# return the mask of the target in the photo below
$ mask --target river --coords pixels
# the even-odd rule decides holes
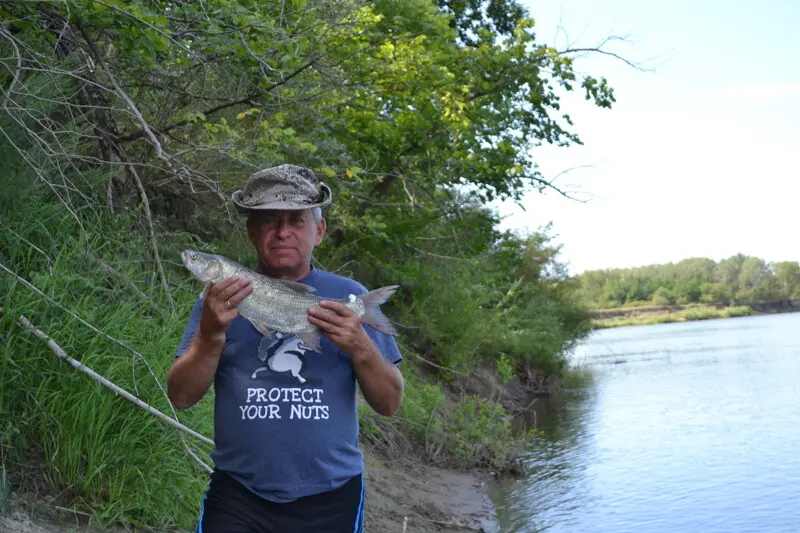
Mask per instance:
[[[541,432],[526,455],[527,477],[496,483],[490,488],[500,532],[703,532],[800,532],[800,313],[599,330],[574,352],[573,358],[593,374],[589,382],[539,407],[535,421]]]

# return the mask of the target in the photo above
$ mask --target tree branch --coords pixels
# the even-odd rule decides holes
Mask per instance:
[[[586,203],[586,200],[581,200],[572,196],[567,192],[553,184],[553,181],[560,176],[570,171],[580,167],[574,167],[558,174],[556,177],[549,181],[543,178],[538,177],[534,176],[524,176],[523,178],[536,182],[543,186],[544,188],[548,188],[552,189],[566,198],[572,200],[582,203]]]
[[[623,41],[628,42],[627,37],[613,36],[608,36],[601,43],[594,47],[569,47],[558,52],[559,55],[593,53],[597,53],[612,57],[621,61],[631,67],[644,72],[655,72],[655,69],[642,66],[641,64],[627,59],[616,53],[605,50],[601,48],[612,41]]]
[[[150,239],[158,274],[169,303],[170,311],[175,312],[175,304],[170,292],[169,287],[164,272],[160,257],[157,238],[156,238],[152,216],[147,195],[137,171],[134,166],[127,166],[126,169],[132,176],[139,192],[142,201]],[[115,150],[121,150],[121,147],[115,145]],[[124,152],[119,155],[124,158]]]
[[[16,53],[17,68],[14,70],[12,80],[8,88],[5,92],[5,97],[2,106],[6,111],[7,113],[9,112],[7,106],[15,87],[19,80],[20,72],[22,68],[22,56],[15,40],[8,31],[3,28],[0,28],[0,34],[8,40],[9,40]]]
[[[229,101],[202,112],[206,116],[231,107],[249,102],[257,96],[251,95],[234,101]],[[119,142],[126,142],[138,139],[146,135],[148,133],[143,129],[139,130],[126,135],[118,136],[115,140]],[[182,126],[190,122],[190,119],[185,119],[169,125],[159,128],[153,128],[155,131],[161,134],[165,134],[174,129]]]
[[[262,92],[248,95],[248,96],[237,100],[226,102],[202,112],[207,116],[212,114],[234,106],[246,103],[263,96],[274,89],[287,83],[293,78],[301,73],[314,64],[315,60],[313,59],[279,82],[274,82],[272,86]],[[117,137],[117,141],[122,142],[126,142],[138,139],[146,135],[146,131],[143,128],[135,132]],[[164,134],[174,129],[189,123],[190,119],[185,119],[169,125],[159,128],[153,128],[159,133]]]

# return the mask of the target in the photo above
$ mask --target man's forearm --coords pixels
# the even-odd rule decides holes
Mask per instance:
[[[402,375],[397,367],[384,359],[376,346],[373,344],[362,353],[356,354],[352,357],[353,366],[363,395],[372,408],[381,415],[390,416],[400,407],[402,401],[404,382]]]
[[[168,396],[173,405],[179,409],[184,409],[192,406],[204,396],[213,380],[219,361],[225,339],[225,333],[211,338],[207,338],[198,333],[194,338],[184,354],[177,358],[168,372],[167,380]]]

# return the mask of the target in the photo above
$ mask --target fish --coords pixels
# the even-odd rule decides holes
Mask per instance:
[[[389,285],[358,295],[350,294],[347,299],[325,298],[315,295],[316,288],[303,283],[266,276],[221,255],[185,249],[181,254],[182,263],[192,275],[206,285],[218,283],[231,276],[246,278],[252,282],[253,292],[238,304],[239,315],[246,319],[265,337],[269,337],[272,331],[296,335],[307,348],[320,353],[322,330],[308,321],[308,309],[318,305],[323,300],[341,302],[358,315],[362,322],[387,335],[396,336],[397,331],[379,308],[395,293],[400,285]],[[323,309],[329,313],[333,311]]]

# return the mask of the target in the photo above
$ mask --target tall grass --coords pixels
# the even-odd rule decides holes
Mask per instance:
[[[0,462],[9,469],[14,487],[48,493],[83,511],[91,512],[101,525],[114,522],[137,527],[175,528],[192,526],[206,480],[202,468],[188,456],[187,445],[208,464],[210,447],[187,435],[184,439],[171,427],[59,360],[44,344],[14,323],[22,314],[59,344],[66,353],[161,411],[171,415],[171,406],[161,390],[197,290],[176,276],[173,281],[178,310],[171,314],[157,284],[145,273],[147,242],[125,228],[125,217],[109,217],[100,212],[75,212],[78,217],[95,217],[91,233],[83,234],[77,220],[61,206],[43,200],[42,191],[21,185],[10,188],[0,198],[3,215],[0,236],[0,262],[43,292],[51,302],[3,271],[0,275],[0,293],[5,313],[0,319],[0,419],[5,421],[0,430]],[[210,397],[192,410],[180,413],[181,422],[212,438]],[[143,359],[81,323],[66,310],[141,353]],[[122,276],[111,276],[98,267],[97,259],[115,267]],[[131,290],[132,282],[146,295],[146,300]]]
[[[649,325],[680,322],[751,316],[757,313],[749,306],[733,306],[719,309],[712,306],[696,306],[675,312],[643,314],[639,316],[619,317],[611,319],[596,320],[594,324],[598,329],[639,325]]]

